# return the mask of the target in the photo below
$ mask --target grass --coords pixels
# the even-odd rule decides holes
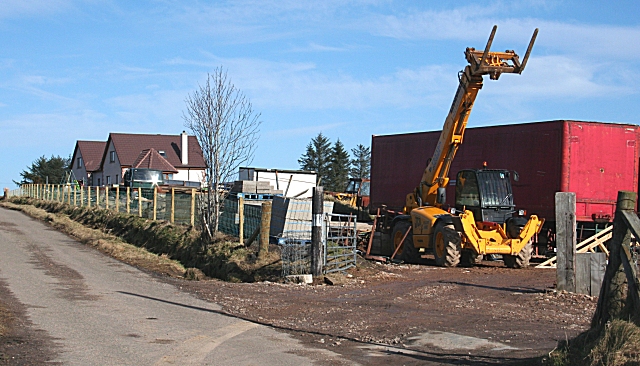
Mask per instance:
[[[80,241],[124,262],[167,275],[197,280],[206,276],[234,282],[250,282],[269,279],[276,280],[280,274],[279,253],[271,253],[265,258],[258,259],[253,250],[240,245],[235,238],[223,235],[218,236],[211,242],[206,242],[199,232],[188,226],[149,220],[132,215],[98,208],[74,207],[61,202],[42,201],[21,197],[0,203],[5,207],[22,211],[32,217],[48,222],[51,226],[76,238]]]
[[[550,353],[549,364],[556,366],[623,366],[640,365],[640,328],[632,322],[617,319],[610,322],[602,329],[591,329],[568,341],[562,342],[558,348]]]

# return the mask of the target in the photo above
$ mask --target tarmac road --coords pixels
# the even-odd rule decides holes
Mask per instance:
[[[329,351],[307,347],[287,335],[267,327],[221,314],[219,305],[200,300],[135,268],[108,257],[18,212],[0,208],[0,278],[15,296],[27,309],[27,315],[35,328],[48,334],[57,346],[51,350],[55,356],[52,361],[67,365],[280,365],[331,364],[343,364],[338,355]]]

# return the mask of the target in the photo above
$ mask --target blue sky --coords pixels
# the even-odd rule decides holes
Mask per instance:
[[[640,105],[637,61],[640,57],[640,3],[636,1],[597,2],[593,1],[489,1],[457,2],[370,0],[190,1],[0,0],[0,186],[12,187],[20,172],[41,155],[71,155],[76,140],[106,140],[110,132],[179,134],[184,129],[185,100],[216,66],[223,66],[234,84],[251,100],[262,119],[260,138],[253,166],[284,169],[299,169],[297,161],[312,137],[321,132],[334,141],[339,138],[349,150],[359,144],[369,145],[373,134],[390,134],[441,129],[457,85],[457,72],[465,67],[465,47],[483,48],[494,23],[499,26],[492,50],[514,49],[522,56],[535,27],[541,30],[524,74],[502,76],[497,82],[486,80],[469,120],[469,127],[560,119],[633,123],[640,123]]]

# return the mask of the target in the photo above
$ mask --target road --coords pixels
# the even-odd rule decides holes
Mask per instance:
[[[286,334],[267,327],[222,314],[217,304],[200,300],[144,272],[106,256],[18,212],[0,208],[0,277],[18,301],[25,306],[27,315],[34,328],[44,332],[54,340],[53,361],[68,365],[275,365],[342,364],[338,355],[326,350],[308,348]]]

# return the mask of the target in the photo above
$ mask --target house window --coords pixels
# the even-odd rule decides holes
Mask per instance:
[[[110,154],[110,161],[111,163],[115,162],[115,159],[116,155],[115,151],[111,151]]]
[[[80,168],[82,168],[83,162],[82,163],[82,159],[83,158],[79,157],[77,159],[77,166],[78,170]]]
[[[106,176],[106,185],[111,185],[111,176]]]
[[[158,151],[161,156],[166,157],[166,154],[164,150],[160,150]]]

